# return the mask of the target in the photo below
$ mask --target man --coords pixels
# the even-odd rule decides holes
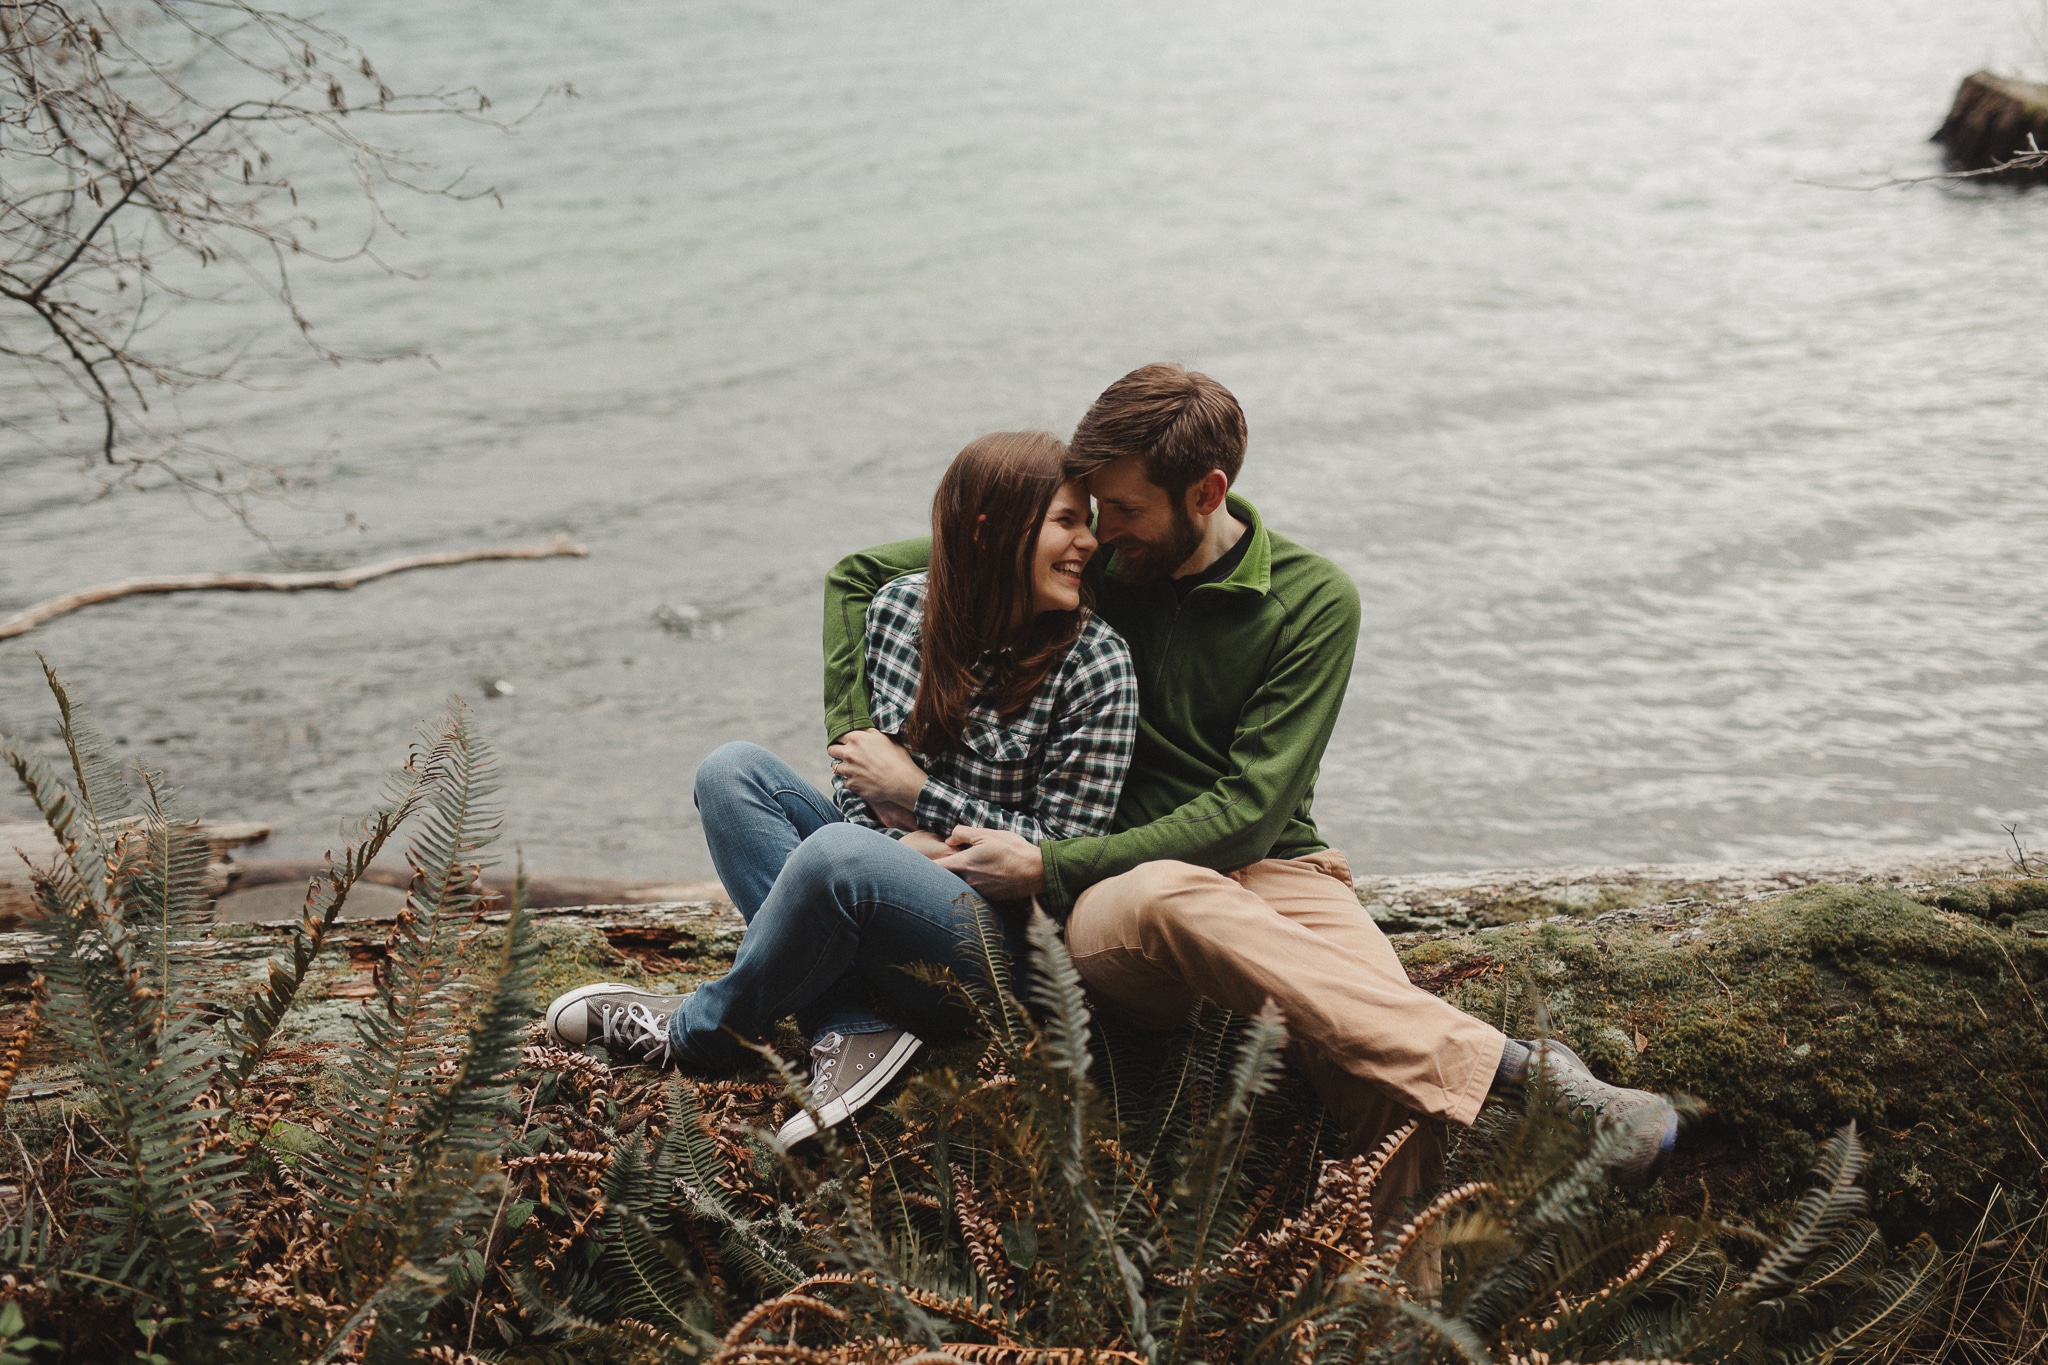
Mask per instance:
[[[959,827],[940,863],[993,901],[1032,897],[1065,924],[1065,942],[1089,990],[1106,1008],[1142,1026],[1173,1028],[1201,996],[1247,1014],[1272,999],[1286,1014],[1291,1053],[1359,1151],[1414,1117],[1425,1122],[1382,1179],[1382,1203],[1404,1200],[1433,1179],[1448,1124],[1469,1125],[1491,1094],[1520,1095],[1540,1067],[1545,1097],[1582,1116],[1621,1122],[1634,1137],[1620,1174],[1645,1179],[1676,1141],[1677,1113],[1664,1098],[1601,1083],[1561,1044],[1516,1041],[1409,983],[1392,947],[1358,902],[1344,857],[1321,840],[1311,815],[1314,782],[1348,684],[1360,624],[1357,589],[1332,562],[1266,529],[1253,505],[1233,491],[1248,441],[1238,401],[1211,377],[1158,363],[1131,372],[1104,392],[1081,421],[1070,444],[1097,506],[1098,552],[1088,568],[1100,613],[1128,641],[1139,678],[1140,737],[1110,835],[1032,844],[1011,832]],[[828,577],[825,628],[827,730],[832,740],[872,726],[862,683],[862,625],[868,601],[890,578],[925,566],[928,540],[882,546],[844,559]]]

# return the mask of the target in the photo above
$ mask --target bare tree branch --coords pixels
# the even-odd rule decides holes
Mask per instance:
[[[1819,187],[1863,192],[1933,183],[1942,184],[1960,184],[1975,180],[2008,178],[2016,173],[2048,171],[2048,150],[2040,147],[2035,137],[2030,134],[2028,138],[2029,150],[2017,152],[2009,159],[1990,166],[1964,170],[1953,170],[1908,177],[1891,177],[1869,184],[1846,185],[1807,180],[1799,182]]]
[[[394,274],[372,247],[380,231],[397,231],[379,192],[385,185],[458,200],[496,194],[430,178],[432,169],[404,148],[367,136],[376,121],[433,114],[508,129],[474,87],[396,93],[355,43],[312,19],[239,0],[0,0],[0,360],[12,362],[33,402],[0,404],[0,423],[60,450],[66,442],[39,436],[81,405],[97,417],[89,460],[100,469],[103,491],[164,481],[223,503],[247,524],[248,498],[285,495],[297,481],[284,470],[193,443],[179,422],[154,419],[151,403],[228,376],[249,350],[259,323],[212,347],[225,361],[151,329],[169,311],[198,303],[237,304],[251,285],[291,320],[301,343],[325,361],[352,359],[320,342],[292,287],[293,263],[367,261]],[[291,137],[295,167],[310,168],[320,154],[338,158],[363,196],[366,220],[362,236],[340,250],[321,249],[288,170],[271,156],[278,137]],[[212,285],[203,272],[226,263],[249,283]],[[65,388],[36,387],[59,376]]]

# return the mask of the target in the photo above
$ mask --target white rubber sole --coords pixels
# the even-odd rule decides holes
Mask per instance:
[[[559,1031],[558,1025],[561,1015],[569,1009],[586,1001],[594,995],[610,991],[641,991],[639,987],[613,982],[601,982],[573,989],[556,998],[551,1004],[546,1014],[545,1027],[550,1042],[557,1046],[573,1050],[580,1049],[588,1040],[576,1042],[565,1039]]]
[[[875,1097],[901,1072],[922,1045],[922,1040],[906,1032],[897,1041],[872,1070],[865,1074],[848,1092],[819,1107],[818,1117],[826,1128],[836,1126]],[[777,1139],[787,1148],[818,1134],[819,1125],[808,1110],[800,1110],[777,1131]]]

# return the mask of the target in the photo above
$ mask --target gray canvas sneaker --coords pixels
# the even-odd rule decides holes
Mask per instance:
[[[828,1033],[812,1044],[811,1100],[824,1127],[836,1126],[877,1096],[904,1069],[923,1042],[905,1030],[895,1029],[855,1034]],[[786,1147],[813,1137],[820,1129],[809,1111],[800,1110],[779,1129],[776,1137]]]
[[[1544,1096],[1569,1117],[1588,1126],[1616,1125],[1625,1128],[1631,1140],[1613,1172],[1619,1183],[1635,1186],[1645,1185],[1673,1150],[1679,1131],[1679,1112],[1667,1098],[1650,1092],[1616,1086],[1599,1080],[1571,1048],[1551,1038],[1529,1044],[1532,1054],[1529,1096]]]
[[[576,988],[554,999],[546,1015],[546,1032],[555,1045],[578,1050],[591,1042],[598,1042],[614,1055],[623,1054],[661,1067],[672,1063],[668,1026],[672,1013],[688,996],[654,994],[626,984],[607,982]]]

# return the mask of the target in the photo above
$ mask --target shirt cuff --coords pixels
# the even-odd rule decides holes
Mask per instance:
[[[1039,846],[1044,874],[1045,888],[1038,898],[1043,909],[1054,918],[1064,922],[1070,912],[1076,896],[1068,891],[1062,876],[1062,862],[1057,853],[1068,841],[1062,840],[1049,840]]]
[[[949,837],[956,826],[974,823],[971,799],[963,793],[938,779],[927,777],[914,806],[913,819],[916,826],[943,839]]]

